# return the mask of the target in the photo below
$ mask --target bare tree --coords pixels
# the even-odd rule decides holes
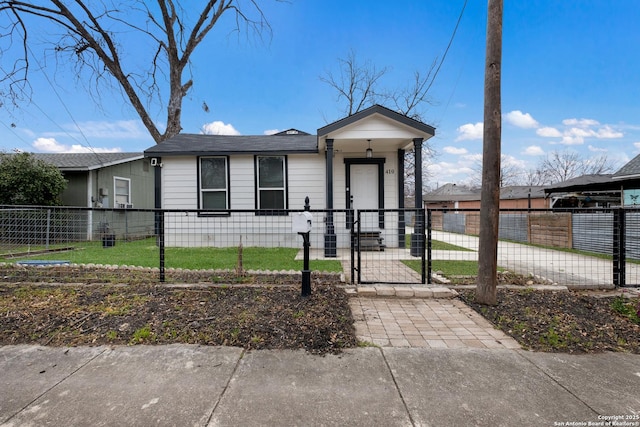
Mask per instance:
[[[605,154],[586,159],[578,153],[574,151],[565,150],[563,151],[554,151],[547,155],[541,162],[536,172],[539,176],[544,177],[544,183],[547,184],[562,182],[582,175],[591,174],[604,174],[611,173],[615,170],[615,165]]]
[[[548,184],[546,177],[543,171],[539,169],[530,169],[524,172],[524,179],[523,184],[529,186],[540,186]]]
[[[514,158],[501,153],[500,169],[499,184],[500,188],[510,186],[521,185],[525,185],[523,178],[523,173],[521,168],[510,159]],[[473,172],[470,181],[472,187],[482,187],[482,174],[483,164],[482,159],[480,159],[474,162],[471,168]]]
[[[386,67],[379,69],[368,60],[363,64],[358,62],[355,52],[351,49],[346,58],[338,58],[339,69],[339,73],[336,77],[331,71],[326,71],[324,76],[320,76],[320,80],[328,85],[337,92],[337,101],[344,104],[343,113],[347,116],[352,115],[369,106],[380,102],[380,98],[384,96],[379,92],[377,87],[379,80],[389,71]]]
[[[438,60],[434,60],[426,72],[416,71],[407,87],[391,88],[383,87],[383,78],[389,71],[388,67],[379,68],[369,61],[359,62],[354,51],[350,51],[346,58],[338,58],[339,70],[338,77],[329,71],[319,78],[337,92],[337,101],[343,105],[341,109],[344,114],[349,116],[375,104],[387,105],[392,109],[399,113],[419,121],[424,122],[423,106],[433,104],[433,100],[429,97],[428,92],[436,75]],[[414,185],[415,181],[415,154],[412,149],[405,153],[405,198],[407,206],[412,205],[415,195]],[[423,166],[436,155],[433,147],[426,141],[423,145]],[[429,178],[428,168],[423,167],[423,182],[427,182]]]
[[[183,6],[179,0],[158,0],[154,2],[139,0],[129,2],[74,0],[44,0],[28,1],[0,0],[0,15],[4,23],[0,34],[2,62],[0,81],[9,87],[1,94],[15,100],[23,98],[29,87],[30,74],[34,71],[31,62],[32,50],[41,46],[36,36],[42,26],[54,28],[58,35],[43,52],[52,48],[58,59],[57,64],[74,63],[76,76],[81,79],[87,71],[91,87],[99,87],[105,83],[119,87],[157,144],[181,131],[182,101],[194,83],[188,68],[193,54],[226,11],[235,16],[235,31],[244,30],[260,34],[271,29],[257,0],[215,0],[192,2]],[[138,58],[133,64],[128,55],[127,46],[150,46],[148,61]],[[166,128],[162,132],[150,109],[153,103],[166,105]],[[15,49],[19,51],[17,57],[8,55]],[[11,64],[5,65],[7,58],[13,58]]]

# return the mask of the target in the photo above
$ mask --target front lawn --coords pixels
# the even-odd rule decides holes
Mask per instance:
[[[101,241],[84,242],[70,245],[73,250],[37,254],[37,256],[26,256],[15,258],[0,258],[1,261],[12,262],[23,260],[62,260],[77,264],[125,265],[144,267],[159,267],[159,253],[155,238],[133,241],[116,241],[115,245],[110,247],[103,247]],[[205,247],[191,248],[166,247],[165,252],[165,268],[202,269],[235,269],[238,264],[238,247],[220,248]],[[242,254],[242,265],[245,270],[264,270],[275,271],[288,270],[301,271],[304,262],[295,259],[299,249],[293,248],[278,248],[244,247]],[[310,260],[310,270],[332,272],[341,272],[342,268],[339,261]]]

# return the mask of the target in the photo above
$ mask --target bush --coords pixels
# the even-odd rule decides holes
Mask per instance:
[[[54,206],[62,204],[60,197],[66,186],[66,181],[57,167],[41,160],[36,159],[29,153],[6,154],[2,153],[0,157],[0,205],[27,205]]]

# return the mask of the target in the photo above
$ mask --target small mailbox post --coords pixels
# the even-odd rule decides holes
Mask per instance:
[[[302,285],[301,296],[306,297],[311,295],[311,288],[309,262],[309,250],[310,244],[309,237],[312,226],[312,215],[310,212],[309,197],[307,196],[305,200],[304,212],[295,213],[292,217],[292,231],[300,234],[303,238],[303,247],[304,257],[302,275]]]

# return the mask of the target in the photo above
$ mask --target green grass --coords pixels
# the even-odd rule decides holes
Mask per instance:
[[[79,264],[89,264],[128,265],[144,267],[159,267],[159,249],[154,238],[129,242],[117,241],[114,247],[102,247],[102,241],[84,243],[73,245],[77,248],[71,251],[57,252],[15,259],[0,259],[11,262],[22,260],[36,259],[41,260],[63,260]],[[186,248],[166,247],[165,252],[165,268],[202,269],[234,269],[238,261],[238,248],[213,248],[209,247],[195,248]],[[270,248],[244,247],[243,252],[243,269],[248,270],[268,270],[272,271],[289,270],[300,271],[303,266],[303,261],[294,259],[300,249],[293,248]],[[309,269],[330,272],[342,272],[342,267],[339,261],[311,260]]]
[[[473,276],[477,275],[478,267],[478,261],[436,260],[435,260],[432,263],[432,271],[442,271],[445,276]],[[421,272],[421,260],[403,260],[402,262],[409,267],[418,272]]]
[[[613,299],[611,303],[611,308],[622,316],[626,317],[633,322],[640,325],[640,300],[636,299],[627,299],[622,296],[618,296]]]
[[[463,251],[473,251],[470,249],[454,245],[446,242],[435,240],[431,241],[432,250],[440,250]],[[405,246],[408,250],[411,246],[411,235],[407,234],[405,237]]]
[[[464,251],[469,252],[473,251],[473,250],[444,242],[436,240],[432,240],[432,250],[441,250],[460,251]]]

